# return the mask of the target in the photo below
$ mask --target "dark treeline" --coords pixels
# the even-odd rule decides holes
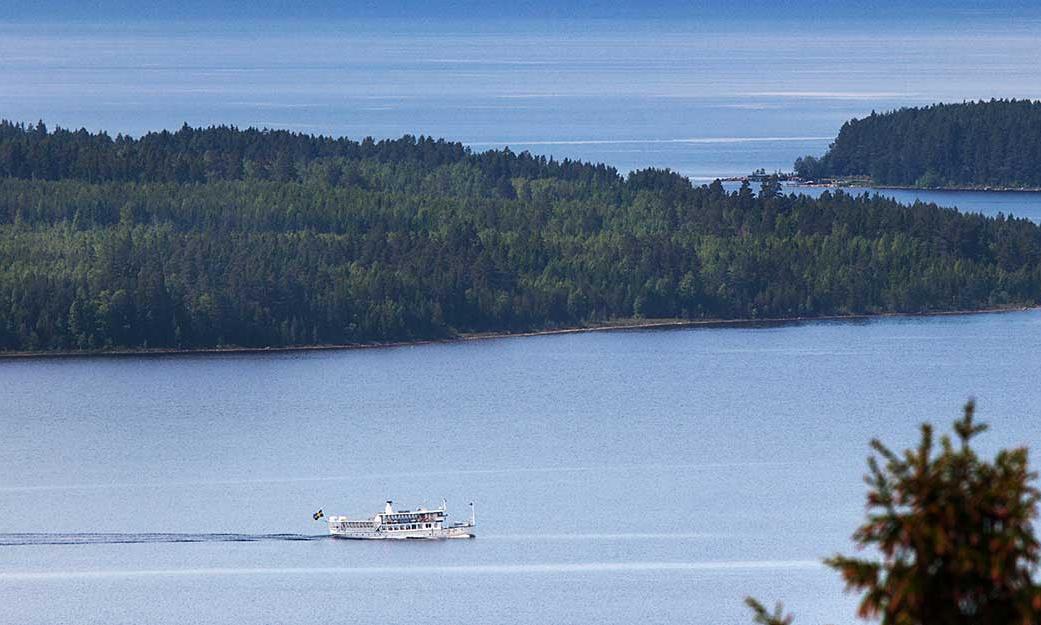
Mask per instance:
[[[227,125],[196,129],[186,125],[176,132],[153,132],[138,138],[58,128],[51,132],[41,121],[35,125],[16,124],[0,120],[0,177],[42,180],[74,179],[90,182],[210,182],[218,180],[272,180],[283,182],[302,179],[298,165],[321,159],[337,158],[352,162],[361,161],[401,164],[425,169],[465,162],[493,179],[509,182],[509,175],[533,178],[550,177],[568,180],[618,177],[615,169],[567,160],[560,162],[526,153],[518,155],[508,151],[492,151],[475,154],[460,143],[406,135],[400,139],[376,141],[370,137],[360,141],[302,134],[281,130],[238,129]],[[335,176],[346,175],[348,184],[355,171],[326,168],[330,184],[342,182]],[[511,190],[508,184],[494,190],[508,195]]]
[[[822,158],[804,157],[795,162],[796,171],[801,177],[813,179],[842,176],[870,176],[875,183],[929,187],[962,186],[1041,187],[1041,101],[1018,100],[993,100],[958,104],[939,104],[922,108],[908,108],[849,121],[843,125],[835,141]]]
[[[1041,299],[1041,228],[1028,220],[982,217],[924,204],[904,206],[880,197],[825,193],[819,199],[783,194],[774,182],[728,194],[719,183],[698,187],[671,171],[645,170],[623,177],[610,167],[497,151],[474,154],[459,144],[422,138],[355,142],[287,133],[217,128],[151,134],[139,139],[7,124],[2,127],[0,197],[0,350],[97,349],[115,347],[273,346],[444,337],[467,331],[509,331],[583,324],[621,318],[767,318],[853,313],[934,311],[1036,303]]]

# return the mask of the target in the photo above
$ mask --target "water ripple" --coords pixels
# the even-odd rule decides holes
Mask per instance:
[[[287,575],[391,575],[416,574],[421,575],[446,574],[543,574],[606,573],[660,571],[718,572],[752,570],[809,570],[822,568],[822,564],[815,560],[755,560],[751,561],[661,561],[509,564],[505,565],[486,564],[446,566],[344,567],[267,567],[97,570],[63,571],[24,571],[0,572],[0,581],[39,581],[76,579],[168,577]]]
[[[179,543],[244,542],[273,541],[308,541],[326,539],[329,535],[275,534],[196,533],[9,533],[0,535],[0,546],[68,545],[105,544]]]

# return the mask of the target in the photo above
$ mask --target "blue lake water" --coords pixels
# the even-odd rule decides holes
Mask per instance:
[[[624,171],[644,167],[668,167],[700,181],[748,173],[757,168],[789,171],[796,156],[823,153],[843,122],[875,110],[990,97],[1041,97],[1041,20],[1034,10],[1015,16],[998,9],[965,14],[869,21],[858,15],[830,21],[824,18],[669,20],[364,20],[323,23],[262,21],[148,23],[144,22],[0,22],[1,115],[12,119],[135,134],[161,128],[224,123],[351,136],[396,137],[409,132],[460,140],[479,150],[502,147],[608,163]],[[1040,194],[947,194],[938,199],[969,210],[1041,218]],[[895,191],[900,200],[916,197]]]
[[[1003,215],[1029,219],[1036,222],[1041,222],[1041,192],[1029,192],[1005,191],[1000,192],[897,189],[870,189],[859,187],[844,188],[845,193],[857,194],[864,193],[878,193],[903,203],[910,204],[918,201],[956,208],[963,212],[978,213],[989,216]],[[820,187],[812,188],[796,185],[791,191],[817,196],[824,190]]]
[[[553,336],[361,351],[181,357],[0,361],[0,621],[30,625],[335,622],[667,623],[714,625],[750,622],[741,598],[784,599],[802,623],[851,623],[855,601],[819,559],[842,549],[862,513],[864,460],[869,437],[910,444],[922,419],[950,422],[970,394],[995,428],[987,445],[1033,444],[1041,431],[1041,391],[1035,379],[1041,312],[990,315]],[[461,140],[478,150],[499,147],[605,162],[620,168],[668,167],[699,180],[788,168],[797,156],[822,153],[845,120],[896,107],[976,98],[1041,96],[1041,23],[1033,11],[867,16],[847,7],[844,18],[829,21],[830,9],[807,16],[637,20],[346,20],[338,22],[0,22],[0,116],[134,134],[158,128],[229,123],[364,137],[425,134]],[[311,512],[371,514],[388,496],[409,507],[443,498],[458,515],[476,501],[480,538],[439,544],[352,543],[323,539]],[[919,199],[986,214],[1009,213],[1041,221],[1039,194],[884,191],[902,201]]]
[[[1041,310],[987,315],[545,336],[370,350],[241,355],[23,360],[0,363],[0,621],[47,625],[73,621],[114,625],[137,623],[459,622],[748,623],[742,597],[783,598],[805,623],[851,623],[854,601],[819,558],[850,547],[847,538],[862,515],[864,461],[872,435],[896,445],[913,443],[919,421],[951,422],[971,394],[995,430],[984,438],[986,447],[1036,443],[1041,427],[1041,388],[1036,383],[1036,351],[1041,342]],[[435,504],[442,495],[459,516],[475,501],[480,537],[470,542],[388,544],[325,540],[311,512],[372,514],[387,497],[406,507]]]
[[[0,111],[7,118],[136,134],[158,128],[229,123],[348,135],[390,137],[408,133],[448,137],[481,148],[504,146],[613,164],[625,171],[636,167],[663,166],[700,178],[749,173],[753,168],[790,169],[795,156],[823,152],[845,120],[896,107],[991,97],[1041,97],[1041,16],[979,11],[940,19],[865,21],[863,14],[830,22],[803,16],[757,20],[754,15],[712,20],[451,20],[413,20],[316,22],[42,23],[0,22],[0,72],[5,78]]]
[[[857,186],[843,187],[842,192],[853,195],[867,194],[871,195],[878,194],[892,198],[904,204],[912,204],[916,202],[932,203],[942,207],[956,208],[963,212],[979,213],[988,216],[1002,215],[1029,219],[1036,222],[1041,222],[1041,192],[1025,191],[960,191],[948,190],[873,188]],[[784,193],[804,194],[817,197],[826,191],[834,193],[837,189],[818,186],[808,186],[796,184],[787,184],[783,186]],[[741,183],[729,181],[722,184],[729,191],[740,189]],[[753,189],[758,190],[759,183],[750,183]]]

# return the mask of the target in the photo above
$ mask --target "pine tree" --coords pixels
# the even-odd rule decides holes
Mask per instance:
[[[825,563],[840,572],[849,590],[863,592],[857,616],[867,619],[880,618],[883,625],[1035,625],[1041,621],[1041,587],[1033,580],[1041,555],[1033,524],[1038,512],[1039,492],[1033,483],[1037,475],[1029,469],[1027,448],[1001,450],[991,463],[981,459],[972,447],[973,439],[988,428],[974,419],[975,405],[971,400],[965,407],[963,417],[954,423],[955,438],[942,435],[937,454],[932,426],[923,424],[919,446],[897,454],[877,440],[870,442],[878,457],[869,458],[868,519],[853,535],[857,545],[880,555],[871,559],[836,555]],[[755,622],[765,625],[790,625],[791,617],[783,617],[781,605],[771,616],[760,603],[749,597],[745,602],[755,611]]]
[[[775,606],[775,611],[771,614],[760,602],[748,596],[745,601],[749,608],[753,610],[754,616],[754,622],[758,625],[791,625],[794,619],[792,615],[785,615],[784,612],[783,604],[779,603]]]
[[[1029,470],[1027,448],[1000,451],[992,462],[983,461],[972,447],[973,439],[988,428],[974,420],[974,402],[966,404],[963,417],[954,424],[955,439],[942,435],[937,454],[931,425],[923,424],[919,447],[897,454],[875,439],[871,444],[879,457],[869,458],[868,520],[853,535],[859,546],[880,552],[881,560],[835,556],[826,563],[840,572],[850,590],[864,591],[858,615],[865,618],[881,617],[883,625],[1034,625],[1041,619],[1041,590],[1032,579],[1041,555],[1033,527],[1040,492],[1032,484],[1037,475]]]

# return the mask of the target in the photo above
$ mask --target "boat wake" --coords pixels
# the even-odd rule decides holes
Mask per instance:
[[[819,570],[824,566],[817,560],[764,560],[760,561],[702,561],[694,562],[672,561],[556,563],[505,564],[501,565],[487,564],[447,566],[274,567],[147,569],[58,571],[0,571],[0,581],[38,581],[79,579],[185,577],[313,575],[336,579],[343,575],[353,575],[368,580],[377,575],[396,577],[404,575],[507,575],[603,573],[620,573],[668,571],[698,573],[768,570],[773,571]]]
[[[0,535],[0,546],[66,545],[109,544],[178,543],[248,542],[271,541],[310,541],[327,539],[327,535],[281,534],[190,533],[9,533]]]
[[[312,541],[329,539],[329,534],[310,535],[304,534],[174,533],[0,533],[0,546],[118,544],[244,542]],[[715,533],[592,533],[522,534],[491,534],[481,537],[486,540],[534,542],[539,541],[569,541],[694,540],[733,537],[732,533],[721,534]]]
[[[630,533],[571,533],[519,534],[482,534],[481,539],[488,540],[521,541],[527,542],[544,541],[610,541],[669,540],[667,541],[733,538],[739,535],[732,533],[714,533],[692,532],[670,533]]]

